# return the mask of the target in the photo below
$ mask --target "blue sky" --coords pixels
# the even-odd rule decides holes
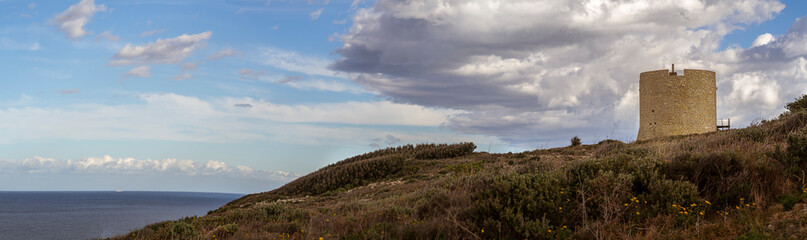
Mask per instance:
[[[799,1],[632,1],[438,1],[434,0],[276,1],[241,0],[225,1],[34,1],[0,0],[0,169],[0,190],[157,190],[242,192],[264,191],[338,160],[379,148],[409,143],[474,141],[482,151],[503,152],[562,146],[577,134],[588,144],[609,138],[632,142],[638,129],[638,72],[664,68],[673,62],[685,68],[714,69],[718,74],[718,114],[741,125],[778,115],[787,101],[807,91],[806,24],[796,20],[807,14],[807,4]]]

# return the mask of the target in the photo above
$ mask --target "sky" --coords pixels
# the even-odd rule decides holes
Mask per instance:
[[[474,142],[482,152],[515,152],[568,145],[570,137],[579,135],[585,145],[608,139],[634,142],[638,128],[638,77],[640,72],[670,68],[708,69],[717,72],[718,118],[731,118],[734,128],[783,113],[785,103],[807,92],[807,17],[807,4],[803,1],[746,0],[509,0],[338,0],[120,1],[88,0],[42,1],[0,0],[0,190],[22,191],[130,190],[252,193],[266,191],[339,160],[376,149],[404,144]]]

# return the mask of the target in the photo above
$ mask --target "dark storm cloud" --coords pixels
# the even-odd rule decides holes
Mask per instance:
[[[635,137],[638,103],[637,88],[639,72],[668,68],[671,63],[688,68],[714,69],[725,79],[719,80],[725,98],[745,103],[760,101],[766,106],[778,99],[778,88],[768,87],[748,88],[741,83],[765,84],[774,73],[738,76],[740,66],[767,58],[790,62],[801,57],[793,55],[793,44],[804,40],[800,24],[796,24],[780,48],[731,49],[722,52],[717,49],[723,37],[737,27],[770,19],[784,7],[779,1],[749,0],[740,1],[718,0],[677,4],[645,0],[628,2],[616,1],[507,1],[501,2],[478,0],[380,0],[372,8],[358,11],[349,32],[340,37],[345,44],[334,52],[342,57],[331,65],[332,69],[349,73],[351,80],[397,102],[412,103],[424,106],[466,110],[451,118],[447,126],[460,131],[498,136],[512,143],[534,143],[550,138],[568,140],[568,134],[580,130],[592,130],[579,135],[592,139],[605,135],[621,138]],[[607,134],[591,133],[599,129],[611,129]],[[748,113],[728,109],[727,113],[741,115]]]

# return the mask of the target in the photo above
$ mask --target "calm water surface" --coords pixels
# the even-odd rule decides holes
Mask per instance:
[[[177,192],[4,192],[0,191],[0,239],[85,239],[109,237],[125,233],[159,221],[173,220],[188,216],[203,216],[210,210],[215,209],[243,195],[237,194]]]

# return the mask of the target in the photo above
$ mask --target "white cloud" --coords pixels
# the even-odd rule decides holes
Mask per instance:
[[[731,83],[731,89],[729,94],[724,101],[734,103],[733,105],[745,106],[752,108],[760,108],[756,110],[765,110],[769,111],[779,109],[783,99],[780,99],[779,92],[781,92],[781,88],[777,82],[772,78],[761,72],[752,72],[750,73],[742,73],[736,74],[729,79]]]
[[[14,50],[35,51],[40,50],[40,45],[38,42],[30,43],[22,43],[16,42],[10,39],[4,38],[0,38],[0,50],[9,50],[16,51]]]
[[[760,46],[765,45],[775,40],[775,38],[772,34],[768,33],[766,33],[757,37],[752,44],[751,47],[756,47]]]
[[[225,49],[215,53],[212,55],[208,56],[209,61],[210,60],[214,60],[221,59],[227,57],[243,54],[242,52],[234,50],[233,49],[232,47],[229,47]]]
[[[112,34],[110,31],[106,31],[100,34],[95,37],[96,40],[103,39],[110,41],[117,41],[119,40],[119,36]]]
[[[62,95],[66,95],[75,94],[80,92],[80,89],[76,88],[72,89],[68,89],[60,90],[60,92]]]
[[[178,81],[183,80],[192,79],[193,77],[194,76],[188,73],[182,73],[184,74],[174,76],[172,77],[173,79]]]
[[[181,70],[184,71],[193,70],[197,68],[197,64],[195,63],[190,62],[186,62],[181,65]]]
[[[184,34],[175,38],[165,39],[159,39],[155,42],[144,45],[134,46],[130,44],[126,45],[115,54],[109,64],[116,65],[149,64],[151,63],[170,64],[174,64],[182,61],[190,55],[195,50],[201,47],[203,42],[211,37],[212,32],[208,31],[202,33],[190,35]]]
[[[165,29],[154,29],[156,30],[145,31],[147,32],[142,32],[140,35],[141,38],[148,36],[149,36],[160,33],[164,33],[165,31]]]
[[[320,16],[322,13],[324,9],[322,8],[321,8],[317,10],[313,12],[312,12],[309,14],[311,18],[311,20],[317,20]]]
[[[302,73],[310,75],[333,76],[335,73],[327,68],[331,62],[331,61],[327,59],[318,57],[302,55],[296,52],[279,49],[277,48],[265,47],[258,50],[261,63],[277,68],[289,71]]]
[[[388,101],[370,102],[353,102],[300,105],[287,105],[275,104],[261,100],[256,100],[248,98],[241,98],[237,99],[223,99],[223,106],[233,106],[246,103],[251,105],[248,111],[236,110],[239,115],[245,117],[292,123],[334,123],[364,125],[390,125],[413,126],[439,126],[446,122],[449,115],[461,113],[461,111],[433,109],[415,105],[393,103]]]
[[[673,62],[680,68],[712,69],[718,73],[720,117],[742,117],[759,113],[752,109],[765,109],[763,114],[768,116],[781,109],[783,97],[805,90],[794,68],[780,67],[782,62],[767,62],[753,59],[773,58],[777,61],[793,62],[807,54],[807,31],[795,30],[807,24],[794,24],[793,30],[781,37],[761,37],[752,49],[731,48],[721,51],[720,44],[724,37],[735,29],[772,19],[785,6],[778,1],[760,0],[668,1],[577,1],[567,0],[501,1],[379,0],[369,9],[359,9],[353,18],[350,31],[340,36],[344,46],[334,51],[342,57],[330,67],[346,74],[353,81],[396,102],[467,111],[451,117],[448,126],[462,132],[497,136],[512,143],[536,145],[549,141],[555,146],[566,143],[571,136],[579,134],[586,139],[612,137],[628,140],[636,139],[638,106],[630,101],[638,101],[638,76],[640,72],[668,68]],[[748,103],[759,107],[741,110]],[[759,84],[751,88],[740,84]]]
[[[267,75],[265,71],[264,70],[256,71],[258,70],[246,69],[242,69],[238,71],[242,78],[257,80],[260,80],[265,76]]]
[[[14,100],[4,102],[0,103],[0,106],[7,107],[15,107],[28,105],[34,102],[32,97],[26,94],[21,94],[19,98]]]
[[[140,77],[151,77],[151,75],[150,68],[147,66],[140,66],[132,69],[125,74],[125,76]]]
[[[105,174],[140,175],[212,176],[280,181],[289,181],[300,176],[296,174],[280,171],[272,171],[258,170],[245,166],[232,166],[220,161],[210,161],[202,163],[191,160],[165,159],[160,160],[125,158],[116,158],[106,155],[102,157],[93,157],[81,159],[65,160],[41,157],[37,156],[19,161],[0,160],[3,166],[0,171],[8,173],[48,174],[59,173],[88,174],[100,173]]]
[[[70,39],[76,39],[90,33],[83,28],[91,19],[96,12],[101,12],[106,11],[106,7],[103,5],[95,5],[93,0],[83,0],[78,3],[69,7],[68,9],[63,12],[56,15],[51,21],[53,24],[58,26],[60,30],[64,32]]]
[[[329,80],[314,78],[316,79],[308,79],[302,76],[288,75],[269,75],[265,70],[241,69],[238,74],[244,79],[249,79],[285,85],[296,89],[307,90],[338,92],[345,92],[357,94],[360,93],[373,93],[363,89],[357,85],[344,79],[329,79]]]
[[[368,93],[357,85],[349,82],[330,80],[315,79],[313,80],[284,81],[278,82],[301,90],[313,90],[326,91],[337,92],[360,93]]]
[[[350,102],[319,104],[277,104],[262,99],[244,98],[222,98],[207,100],[169,93],[139,95],[135,104],[90,104],[70,105],[58,108],[18,107],[0,108],[0,143],[7,143],[43,139],[110,140],[156,140],[206,142],[276,141],[291,144],[331,144],[336,142],[366,145],[370,139],[390,134],[399,137],[409,143],[477,140],[483,142],[499,142],[494,138],[447,132],[435,132],[433,128],[442,126],[449,116],[462,113],[455,110],[430,108],[414,105],[393,103],[388,101],[366,102]],[[409,128],[401,130],[389,130],[386,126],[407,126],[432,128]]]
[[[316,0],[306,0],[309,5],[314,4],[321,4],[326,5],[331,1],[329,0],[323,0],[320,2]]]
[[[35,9],[37,6],[37,4],[35,3],[30,3],[28,6],[29,9]]]

